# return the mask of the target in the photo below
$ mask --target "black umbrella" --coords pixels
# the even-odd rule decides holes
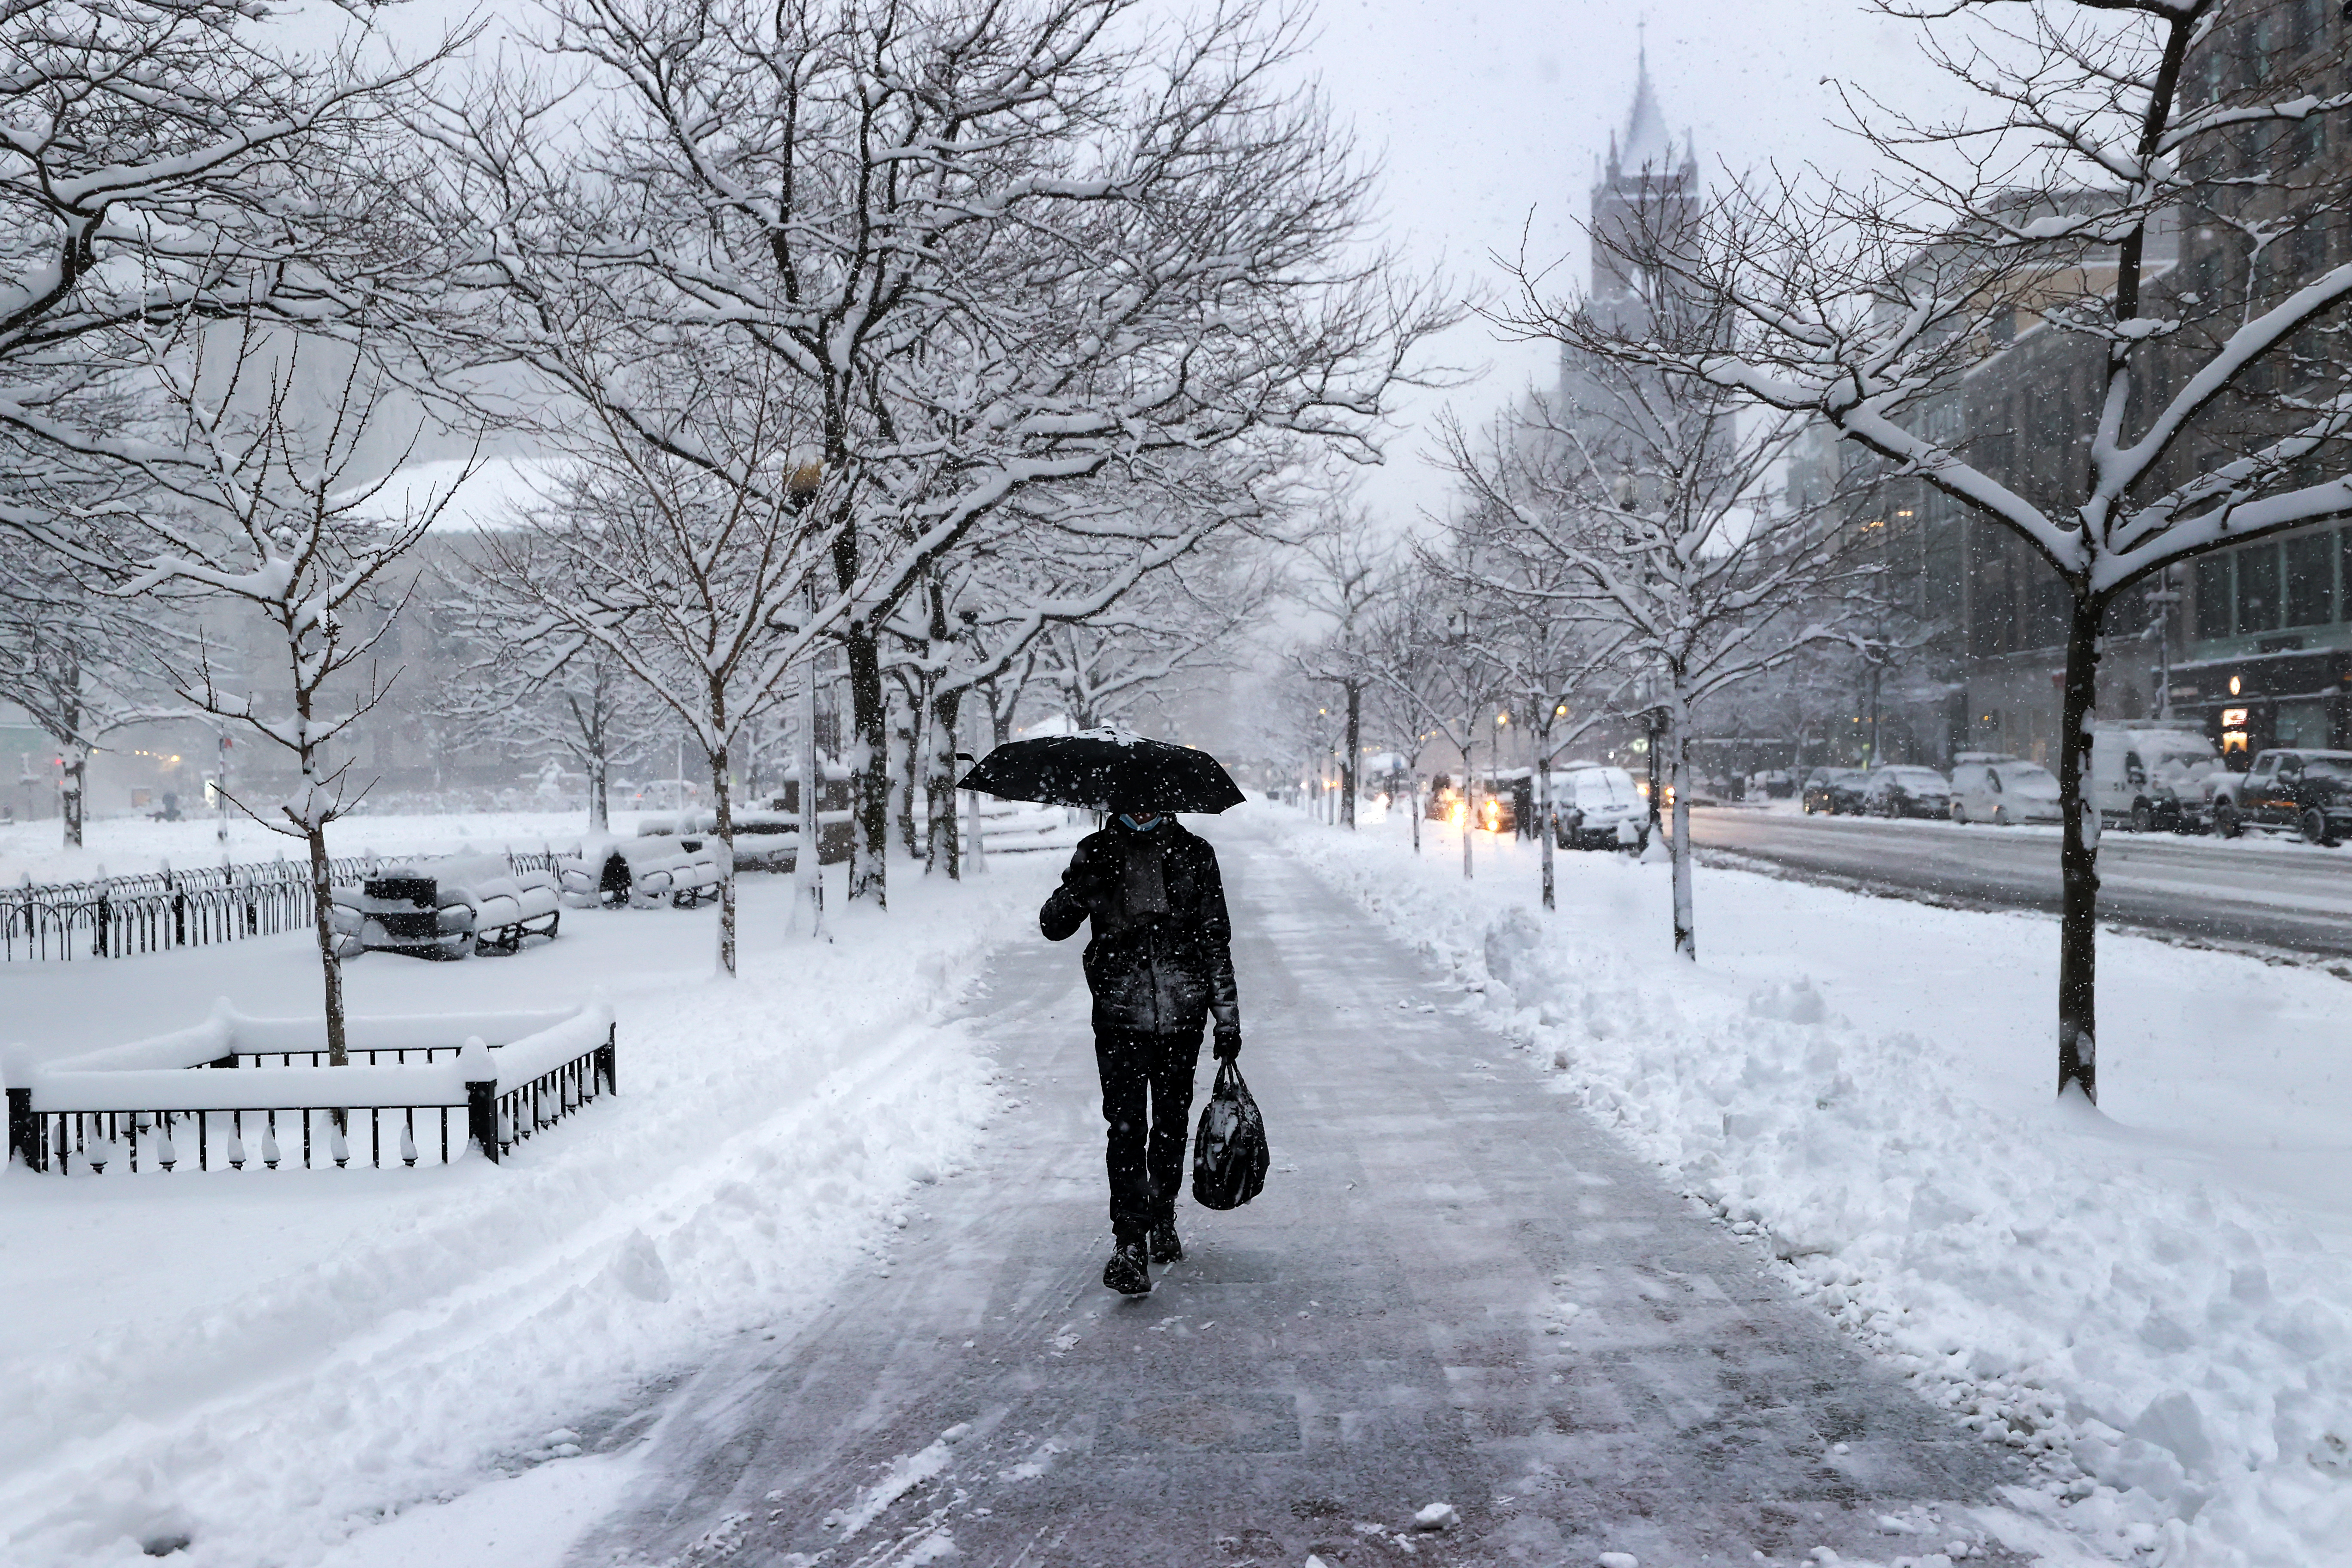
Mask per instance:
[[[1244,802],[1245,796],[1212,755],[1191,748],[1108,729],[1012,742],[996,748],[961,780],[959,787],[1009,799],[1101,810],[1118,809],[1213,814]]]

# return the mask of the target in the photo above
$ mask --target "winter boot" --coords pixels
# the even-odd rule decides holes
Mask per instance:
[[[1141,1296],[1151,1292],[1144,1242],[1135,1241],[1120,1243],[1105,1267],[1102,1278],[1105,1286],[1124,1295]]]
[[[1160,1222],[1152,1227],[1149,1238],[1150,1260],[1154,1264],[1166,1265],[1183,1260],[1185,1253],[1171,1218]]]

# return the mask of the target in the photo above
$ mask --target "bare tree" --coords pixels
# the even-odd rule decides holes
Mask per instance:
[[[380,701],[398,670],[381,676],[370,658],[392,619],[362,632],[358,616],[386,586],[386,574],[433,525],[465,472],[440,492],[400,497],[400,510],[389,512],[385,482],[359,480],[355,453],[379,434],[369,427],[386,389],[361,356],[350,356],[340,393],[320,420],[294,403],[305,345],[299,337],[263,333],[249,321],[235,333],[209,335],[199,330],[154,342],[151,367],[169,411],[172,460],[151,465],[160,493],[140,510],[140,563],[114,590],[125,597],[189,590],[259,613],[277,655],[266,690],[257,662],[241,690],[202,645],[194,661],[173,672],[180,697],[206,714],[241,725],[296,761],[299,781],[292,794],[274,803],[231,795],[234,804],[262,826],[303,841],[308,849],[331,1065],[347,1064],[341,979],[334,930],[327,830],[366,790],[352,787],[350,759],[334,760],[334,744]]]
[[[1397,565],[1394,550],[1368,514],[1351,506],[1335,505],[1327,509],[1300,547],[1305,567],[1293,593],[1298,603],[1327,625],[1318,637],[1291,653],[1292,665],[1311,682],[1338,686],[1344,706],[1341,822],[1351,830],[1356,827],[1360,783],[1365,693],[1377,684],[1379,663],[1384,653],[1374,639],[1378,607],[1391,592]]]
[[[1635,260],[1738,322],[1737,343],[1622,342],[1621,357],[1711,383],[1762,405],[1825,420],[1843,437],[2015,534],[2057,574],[2069,599],[2058,760],[2063,817],[2057,1088],[2095,1100],[2096,816],[2084,796],[2103,636],[2116,600],[2151,573],[2263,534],[2352,513],[2346,449],[2352,404],[2323,351],[2352,294],[2352,260],[2326,265],[2325,226],[2340,218],[2346,193],[2305,176],[2301,128],[2347,118],[2352,99],[2336,82],[2273,79],[2255,7],[2234,0],[2061,0],[2028,7],[1966,0],[1920,6],[1885,0],[1883,11],[1919,24],[1969,107],[1952,121],[1923,121],[1857,91],[1848,95],[1858,131],[1895,172],[1885,185],[1808,197],[1789,187],[1738,192],[1715,205],[1690,234],[1637,237]],[[2043,440],[2074,472],[2048,483],[2012,442],[1949,440],[1923,416],[1931,400],[2035,327],[2078,341],[2095,360],[2091,396],[2041,408]],[[2238,236],[2240,263],[2160,279],[2158,241],[2210,223]],[[1516,323],[1549,334],[1569,321],[1529,281]]]
[[[476,339],[615,416],[649,447],[772,504],[772,478],[736,464],[696,432],[640,405],[605,350],[637,335],[721,344],[806,404],[823,470],[829,614],[847,656],[858,782],[852,897],[884,900],[887,830],[885,627],[933,568],[994,513],[1025,495],[1119,469],[1168,477],[1214,456],[1304,443],[1369,458],[1381,409],[1415,343],[1454,312],[1360,248],[1370,185],[1321,106],[1276,80],[1297,28],[1248,0],[1185,25],[1146,25],[1134,0],[916,0],[879,6],[820,0],[771,7],[740,0],[552,0],[548,47],[602,92],[587,124],[564,122],[567,84],[504,79],[445,112],[449,224],[484,236],[471,277],[499,305]]]
[[[729,484],[708,467],[661,452],[602,405],[568,446],[569,468],[546,504],[533,507],[513,530],[482,535],[474,574],[495,594],[530,609],[533,619],[513,629],[519,643],[546,647],[566,660],[592,648],[654,696],[704,752],[709,772],[718,838],[733,849],[732,762],[737,740],[754,717],[786,699],[786,679],[821,640],[807,589],[823,570],[823,534],[814,522],[818,477],[804,461],[793,409],[772,403],[767,387],[735,387],[691,353],[640,359],[635,386],[639,409],[661,400],[735,471],[761,476],[759,486]],[[721,884],[717,959],[721,973],[736,973],[736,894],[731,865]]]
[[[88,762],[111,734],[134,724],[185,716],[187,710],[158,679],[164,659],[184,654],[190,644],[173,606],[154,601],[134,606],[96,589],[46,550],[24,543],[0,559],[0,700],[15,702],[58,745],[62,760],[62,839],[68,847],[80,847],[84,840]]]
[[[1696,957],[1689,823],[1692,712],[1711,695],[1787,661],[1801,648],[1841,636],[1853,606],[1832,590],[1842,570],[1843,494],[1797,501],[1775,491],[1774,480],[1802,425],[1796,415],[1753,415],[1747,399],[1693,374],[1618,359],[1622,331],[1582,312],[1556,318],[1561,340],[1586,361],[1579,401],[1563,407],[1540,397],[1500,421],[1479,448],[1457,429],[1448,437],[1452,462],[1476,508],[1478,552],[1452,565],[1471,590],[1584,624],[1587,642],[1654,678],[1647,707],[1662,708],[1673,813],[1674,942],[1678,954]],[[1646,303],[1643,341],[1722,342],[1719,324],[1659,289]]]
[[[1441,706],[1446,702],[1449,685],[1436,598],[1423,590],[1423,578],[1402,565],[1372,606],[1365,639],[1374,684],[1367,689],[1365,711],[1383,742],[1401,756],[1410,781],[1411,834],[1414,853],[1421,852],[1423,809],[1421,795],[1420,761],[1431,743],[1440,739]]]
[[[260,9],[223,0],[0,0],[0,434],[32,460],[138,468],[171,458],[119,416],[126,381],[145,386],[149,337],[175,334],[184,321],[262,320],[315,331],[360,330],[421,307],[415,257],[383,232],[408,142],[399,120],[417,84],[460,40],[446,39],[412,64],[366,65],[358,31],[333,49],[301,56],[273,50]],[[15,485],[0,494],[0,522],[103,569],[103,550]],[[363,52],[381,59],[381,37]]]
[[[1457,514],[1449,530],[1448,551],[1423,564],[1436,568],[1436,581],[1449,596],[1482,605],[1474,634],[1495,672],[1494,688],[1529,742],[1542,905],[1548,910],[1556,909],[1556,818],[1551,792],[1554,766],[1560,755],[1585,735],[1620,718],[1637,660],[1627,656],[1634,638],[1614,617],[1579,614],[1568,606],[1585,596],[1585,585],[1576,566],[1546,552],[1527,550],[1515,517],[1474,506]]]
[[[1075,727],[1087,729],[1126,722],[1177,677],[1229,665],[1241,630],[1261,613],[1273,593],[1270,576],[1254,563],[1227,550],[1184,567],[1172,564],[1150,575],[1108,607],[1091,617],[1055,625],[1039,638],[1033,683],[1050,690]]]
[[[488,583],[463,579],[446,611],[453,628],[474,650],[436,707],[460,742],[488,743],[526,756],[555,759],[575,764],[585,778],[588,832],[610,831],[609,787],[612,770],[650,755],[667,708],[606,647],[556,625]]]
[[[1425,546],[1415,550],[1415,568],[1377,616],[1369,644],[1381,652],[1374,668],[1396,730],[1423,742],[1440,737],[1454,747],[1461,761],[1463,870],[1466,880],[1474,876],[1473,837],[1476,806],[1474,752],[1477,728],[1502,689],[1504,671],[1493,656],[1479,601],[1460,592],[1458,580],[1450,581],[1442,560]],[[1419,814],[1416,809],[1414,835],[1418,850]]]
[[[1097,484],[1038,492],[992,516],[986,529],[936,563],[891,626],[901,651],[891,666],[906,689],[913,727],[911,764],[925,803],[928,825],[923,851],[928,870],[961,875],[953,784],[955,744],[962,702],[975,690],[1019,670],[1023,685],[1040,679],[1057,685],[1078,647],[1094,652],[1093,634],[1123,627],[1127,652],[1156,655],[1119,665],[1118,689],[1136,692],[1200,661],[1265,595],[1223,565],[1231,552],[1220,541],[1265,509],[1244,477],[1202,471],[1177,493],[1133,485]],[[1217,585],[1206,595],[1192,584],[1204,575]]]

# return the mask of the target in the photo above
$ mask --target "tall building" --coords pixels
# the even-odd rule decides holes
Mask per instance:
[[[2238,767],[2267,744],[2352,747],[2352,526],[2323,523],[2210,554],[2111,605],[2097,707],[2103,716],[2135,718],[2164,713],[2202,722]],[[1948,671],[1952,691],[1943,721],[1927,708],[1906,718],[1917,761],[1941,761],[1959,748],[1992,749],[2054,763],[2069,595],[2053,569],[2014,534],[1916,480],[1889,479],[1856,521],[1882,555],[1896,596],[1927,636],[1917,663]],[[2158,216],[2143,263],[2148,297],[2243,300],[2255,313],[2352,254],[2352,119],[2315,115],[2289,126],[2248,128],[2210,154],[2227,166],[2190,170],[2230,210],[2176,209]],[[2089,475],[2077,442],[2104,393],[2104,347],[2022,309],[1996,333],[1995,350],[1916,413],[1926,431],[2048,505],[2077,503]],[[2192,55],[2184,74],[2183,108],[2352,91],[2352,21],[2323,0],[2255,0],[2233,7]],[[2343,388],[2352,325],[2339,315],[2332,329],[2309,332],[2288,361],[2260,367],[2242,395],[2228,395],[2200,414],[2149,489],[2167,489],[2265,445],[2295,416],[2270,400]],[[2213,349],[2210,332],[2147,356],[2139,392],[2168,399]],[[2108,252],[2062,281],[2105,289],[2115,261]],[[2346,459],[2341,443],[2311,468],[2339,473]],[[2248,261],[2247,237],[2257,230],[2274,237]]]
[[[1592,246],[1590,300],[1595,315],[1609,326],[1632,329],[1643,325],[1647,317],[1643,290],[1618,248],[1635,249],[1640,235],[1670,234],[1695,215],[1701,192],[1693,140],[1686,132],[1679,148],[1670,133],[1647,68],[1645,43],[1637,58],[1637,82],[1622,136],[1613,131],[1606,163],[1596,169],[1589,209]]]
[[[2266,745],[2352,749],[2352,524],[2317,524],[2209,554],[2178,571],[2167,700],[2175,715],[2201,720],[2232,764],[2242,768]],[[2246,300],[2249,313],[2260,312],[2326,270],[2352,262],[2352,117],[2338,112],[2277,126],[2247,126],[2212,153],[2221,165],[2199,172],[2225,181],[2214,208],[2182,215],[2182,288]],[[2234,7],[2186,65],[2183,92],[2190,106],[2352,92],[2352,17],[2326,0],[2260,0]],[[2258,369],[2245,397],[2228,398],[2200,419],[2199,440],[2184,443],[2169,482],[2210,470],[2277,436],[2297,414],[2265,400],[2341,396],[2352,370],[2352,313],[2338,310],[2331,321],[2301,336],[2290,356]],[[2302,479],[2339,475],[2352,460],[2352,443],[2338,441],[2305,463]],[[2245,237],[2258,228],[2272,237],[2250,257]],[[2176,363],[2165,384],[2177,385],[2187,368]]]
[[[1669,132],[1648,70],[1645,45],[1638,55],[1636,84],[1622,132],[1612,131],[1607,159],[1596,166],[1589,209],[1591,278],[1584,305],[1602,328],[1636,333],[1649,329],[1657,289],[1637,276],[1633,258],[1643,253],[1645,240],[1672,236],[1695,217],[1703,194],[1692,139],[1687,132],[1678,144]],[[1562,348],[1559,400],[1564,418],[1605,446],[1611,414],[1622,411],[1622,400],[1609,395],[1598,372],[1575,349]]]

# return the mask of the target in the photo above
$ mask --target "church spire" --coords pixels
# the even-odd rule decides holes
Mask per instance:
[[[1626,173],[1638,174],[1645,168],[1657,176],[1671,172],[1675,160],[1671,136],[1658,104],[1646,66],[1646,20],[1637,24],[1641,38],[1637,58],[1637,85],[1619,153],[1620,164]]]

